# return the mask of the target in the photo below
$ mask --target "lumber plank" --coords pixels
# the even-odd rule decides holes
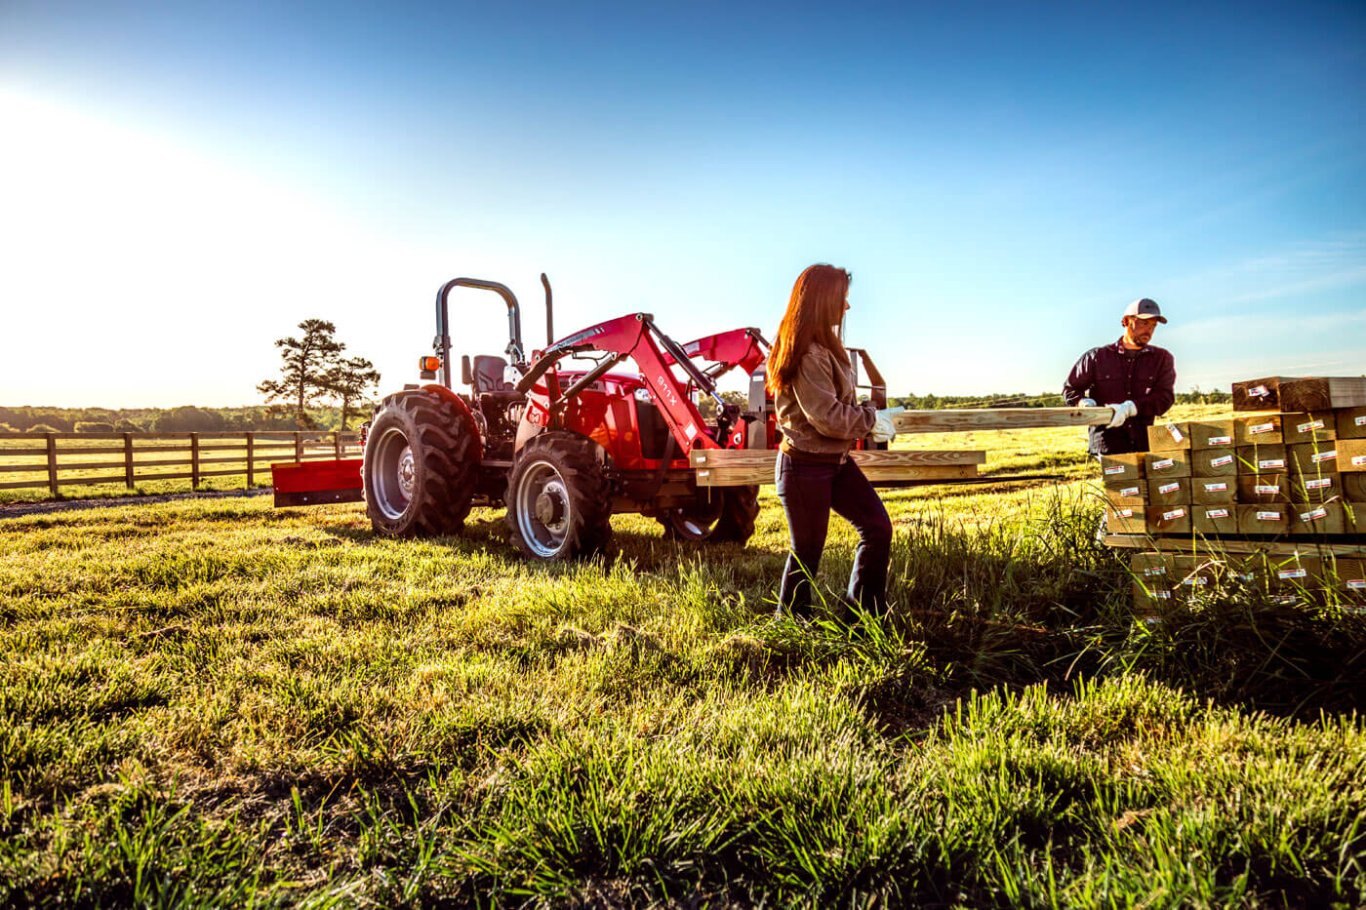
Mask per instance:
[[[1080,408],[1029,408],[945,409],[939,410],[904,410],[890,416],[897,433],[953,432],[981,430],[1007,430],[1107,425],[1114,413],[1110,407]]]
[[[977,478],[977,465],[985,462],[985,452],[969,450],[953,451],[904,450],[900,451],[855,451],[850,453],[853,460],[858,463],[870,481],[956,480]],[[726,486],[773,483],[777,450],[730,450],[698,449],[691,452],[691,461],[699,486]]]
[[[1232,385],[1232,407],[1235,412],[1248,411],[1281,411],[1279,390],[1282,383],[1293,381],[1295,377],[1285,377],[1274,376],[1235,382]]]
[[[1366,406],[1366,377],[1313,377],[1309,378],[1282,380],[1280,384],[1280,409],[1285,412],[1307,412],[1360,407]]]

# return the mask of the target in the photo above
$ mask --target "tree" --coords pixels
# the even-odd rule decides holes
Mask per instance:
[[[369,390],[378,385],[381,376],[369,360],[359,357],[343,359],[338,359],[328,371],[324,382],[330,392],[340,403],[340,430],[347,430],[351,410],[353,405],[364,400]]]
[[[267,379],[258,385],[258,390],[266,396],[267,402],[290,401],[298,426],[311,427],[313,423],[306,410],[309,406],[333,393],[326,382],[339,360],[345,345],[335,339],[335,325],[327,320],[307,319],[297,325],[304,332],[301,339],[290,337],[276,340],[275,345],[280,348],[283,361],[280,380]]]

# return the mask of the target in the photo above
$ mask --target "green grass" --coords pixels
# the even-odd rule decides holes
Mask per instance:
[[[828,620],[806,629],[769,618],[784,545],[784,519],[770,494],[749,547],[679,548],[650,521],[619,515],[615,560],[545,567],[515,559],[496,512],[476,509],[465,537],[410,543],[374,538],[359,506],[274,511],[259,498],[116,506],[0,521],[0,905],[468,905],[1151,906],[1357,906],[1366,900],[1366,731],[1359,717],[1366,619],[1337,609],[1271,607],[1249,589],[1212,594],[1151,627],[1130,617],[1124,561],[1091,540],[1099,507],[1085,482],[1055,488],[887,491],[895,526],[891,620],[850,629]],[[1013,455],[1030,473],[1051,457],[1084,474],[1078,434],[1052,432]],[[837,522],[821,576],[838,588],[852,558],[852,532]]]

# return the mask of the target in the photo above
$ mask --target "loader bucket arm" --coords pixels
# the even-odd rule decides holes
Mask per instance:
[[[712,364],[705,372],[713,381],[738,366],[748,376],[766,359],[770,346],[757,328],[746,327],[706,336],[681,345],[683,352],[690,358],[700,358]],[[673,363],[673,358],[665,352],[666,362]]]
[[[705,422],[688,395],[687,387],[674,376],[671,366],[679,365],[699,389],[717,398],[719,406],[726,406],[716,395],[714,382],[695,365],[678,345],[657,329],[650,314],[636,313],[610,320],[575,333],[551,345],[533,364],[515,388],[524,394],[530,392],[541,378],[568,355],[596,351],[612,355],[576,381],[559,396],[550,396],[551,411],[559,411],[579,392],[623,360],[629,358],[635,361],[642,379],[658,406],[681,452],[688,452],[695,448],[721,448],[703,429]]]

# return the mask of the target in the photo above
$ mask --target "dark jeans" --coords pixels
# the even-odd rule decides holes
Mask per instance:
[[[779,595],[780,611],[798,616],[810,615],[812,600],[811,585],[817,571],[825,543],[831,509],[847,520],[858,530],[859,540],[847,591],[848,598],[870,613],[883,613],[886,608],[886,590],[892,531],[891,522],[879,495],[852,459],[838,465],[795,461],[787,453],[779,451],[776,467],[776,488],[788,520],[791,548],[786,562]]]

